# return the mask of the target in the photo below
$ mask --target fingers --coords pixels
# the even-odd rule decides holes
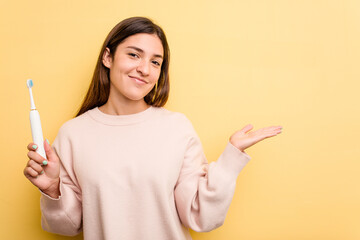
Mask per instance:
[[[281,132],[282,130],[282,126],[269,126],[271,127],[267,127],[256,130],[255,132]]]
[[[282,126],[272,126],[259,129],[250,133],[249,132],[253,129],[253,125],[249,124],[244,127],[244,128],[239,131],[246,134],[249,133],[251,135],[270,135],[268,134],[272,135],[274,133],[278,134],[281,133],[282,129]]]
[[[29,143],[27,147],[28,150],[31,151],[37,151],[35,150],[39,147],[37,145],[33,143]]]
[[[29,160],[28,163],[28,165],[26,166],[30,167],[36,171],[36,172],[41,173],[43,170],[42,166],[38,163],[32,160]]]
[[[270,128],[269,126],[269,130],[276,130],[276,131],[280,130],[280,131],[284,128],[281,126],[271,126]]]
[[[47,165],[47,161],[40,155],[34,151],[29,151],[27,155],[29,158],[27,165],[24,170],[24,175],[28,177],[32,177],[34,178],[44,173],[43,165]]]
[[[24,172],[25,176],[29,176],[34,177],[38,176],[38,175],[43,173],[44,169],[43,170],[43,166],[46,166],[48,163],[46,159],[36,152],[37,146],[36,144],[32,143],[30,143],[27,147],[29,151],[27,154],[29,160],[25,169],[24,168]]]
[[[282,130],[282,126],[269,126],[271,127],[266,127],[256,130],[259,131],[276,131],[280,130],[281,131]]]
[[[35,161],[36,163],[46,165],[47,163],[46,159],[45,159],[39,154],[34,151],[29,151],[27,154],[28,158],[31,160]]]
[[[24,170],[24,174],[27,178],[31,177],[34,178],[38,177],[39,173],[30,167],[26,167]]]
[[[33,160],[29,160],[27,165],[24,171],[25,176],[38,177],[36,176],[40,175],[44,173],[43,167],[38,163]]]
[[[243,128],[239,131],[245,133],[246,133],[253,129],[253,125],[249,124],[247,125]]]
[[[253,134],[258,136],[260,140],[271,137],[275,136],[281,133],[282,131],[282,126],[270,126],[272,127],[268,127],[260,129],[254,132],[255,133]]]
[[[254,131],[250,131],[254,128],[253,127],[250,123],[249,125],[247,125],[242,129],[231,136],[229,140],[232,145],[233,145],[242,151],[267,138],[275,136],[281,133],[282,129],[282,126],[274,126],[262,128]]]
[[[266,132],[270,134],[272,133],[277,134],[281,133],[283,128],[281,127],[283,126],[276,126],[272,127],[268,127],[270,128],[266,129]]]
[[[47,158],[51,161],[57,160],[58,158],[57,154],[55,152],[51,146],[50,145],[48,141],[46,141],[48,140],[44,141],[44,149],[46,153]]]

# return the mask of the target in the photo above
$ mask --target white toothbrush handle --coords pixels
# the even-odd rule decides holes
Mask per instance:
[[[41,124],[39,112],[36,110],[31,110],[30,113],[30,120],[32,135],[33,141],[38,147],[36,150],[36,152],[46,159],[46,156],[44,148],[44,142]]]

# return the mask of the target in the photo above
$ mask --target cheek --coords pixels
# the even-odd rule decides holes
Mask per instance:
[[[125,74],[130,72],[136,69],[136,61],[133,61],[129,60],[126,56],[124,57],[120,57],[115,60],[114,65],[114,71],[118,73],[117,74]]]
[[[123,74],[127,74],[135,69],[136,69],[136,64],[133,62],[126,61],[122,62],[122,63],[118,65],[117,70],[118,72]]]
[[[161,71],[160,69],[156,69],[156,71],[155,69],[152,75],[153,81],[158,81],[159,77],[160,77]]]

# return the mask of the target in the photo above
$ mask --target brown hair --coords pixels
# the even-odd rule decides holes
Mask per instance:
[[[169,67],[170,53],[169,48],[165,34],[161,27],[153,23],[150,19],[142,17],[132,17],[124,20],[117,24],[110,32],[104,42],[99,55],[91,82],[88,91],[80,108],[76,116],[78,116],[91,109],[104,105],[107,101],[109,97],[110,89],[109,69],[103,65],[102,59],[106,48],[110,48],[110,54],[114,54],[118,45],[128,37],[135,34],[140,33],[156,34],[162,42],[164,53],[160,76],[158,80],[156,93],[154,87],[144,98],[145,102],[150,105],[157,107],[161,107],[164,106],[168,99],[170,87],[169,84]]]

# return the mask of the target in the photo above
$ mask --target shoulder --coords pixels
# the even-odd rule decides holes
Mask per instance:
[[[178,112],[171,111],[164,108],[158,108],[157,110],[158,114],[160,117],[162,124],[173,127],[174,128],[180,131],[190,132],[194,132],[194,129],[192,124],[188,117],[185,114]]]
[[[190,123],[191,125],[190,121],[185,114],[178,112],[168,110],[162,107],[161,108],[157,108],[157,111],[160,116],[164,119],[173,121],[182,122],[188,124]]]
[[[90,124],[88,112],[86,112],[81,115],[69,120],[62,124],[62,125],[59,130],[58,135],[63,136],[68,136],[75,133],[75,134],[85,128],[88,128],[89,122]]]
[[[69,120],[62,124],[53,143],[53,146],[59,155],[60,150],[61,151],[71,151],[69,150],[63,150],[65,149],[69,149],[70,147],[73,143],[75,139],[78,139],[83,137],[85,132],[89,130],[89,117],[87,113],[88,112],[86,112],[81,115]],[[78,142],[80,141],[76,141],[74,142]]]

